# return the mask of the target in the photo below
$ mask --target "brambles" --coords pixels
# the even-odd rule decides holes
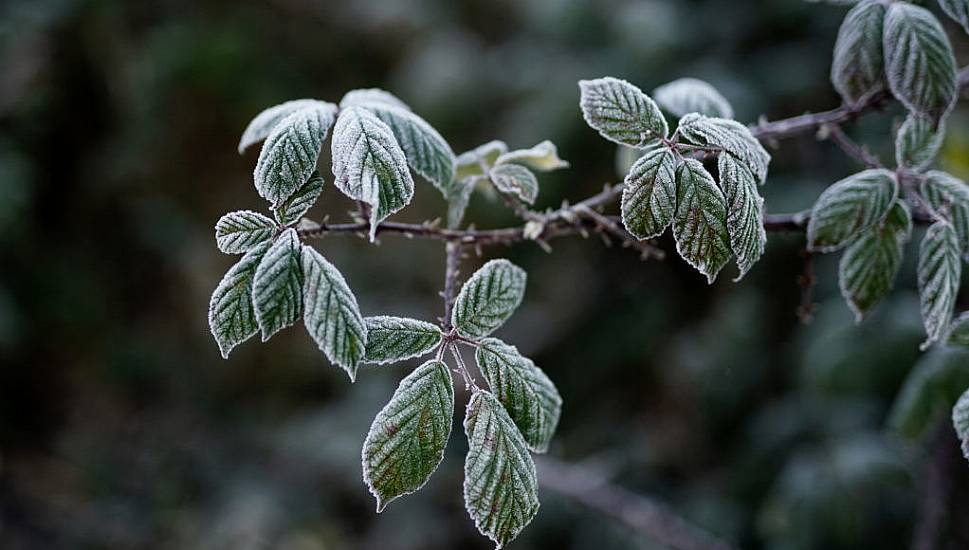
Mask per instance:
[[[423,486],[443,459],[456,407],[454,371],[470,394],[464,424],[470,448],[465,462],[465,506],[480,531],[501,546],[515,538],[538,512],[538,482],[532,454],[548,451],[564,403],[550,378],[514,346],[492,336],[522,303],[527,277],[524,270],[501,258],[484,263],[458,290],[458,268],[466,249],[530,240],[547,249],[551,238],[592,233],[620,240],[650,258],[661,255],[650,241],[670,229],[680,256],[713,284],[727,263],[736,262],[738,282],[764,256],[769,229],[806,230],[806,249],[816,253],[842,252],[839,276],[842,294],[860,323],[891,290],[916,224],[929,227],[920,241],[918,280],[927,345],[968,345],[969,320],[955,312],[963,262],[969,255],[969,186],[949,174],[930,169],[944,139],[945,123],[960,86],[948,40],[932,13],[907,3],[862,0],[847,14],[835,47],[831,81],[846,103],[841,109],[749,127],[733,119],[733,107],[711,84],[687,78],[656,88],[653,99],[632,83],[610,77],[581,81],[579,105],[586,122],[604,138],[621,146],[630,158],[623,183],[577,203],[546,211],[533,209],[541,197],[539,172],[568,168],[549,140],[520,151],[494,140],[456,157],[443,137],[395,96],[377,89],[351,91],[337,104],[308,99],[288,102],[259,113],[242,136],[240,150],[265,139],[254,174],[257,192],[269,202],[269,215],[246,210],[226,214],[216,225],[217,246],[225,253],[244,254],[218,286],[210,304],[210,326],[224,356],[259,331],[264,341],[300,320],[326,357],[354,380],[361,365],[394,363],[422,358],[374,420],[362,448],[363,476],[380,509]],[[396,233],[445,241],[447,253],[443,317],[439,324],[391,315],[364,316],[344,276],[306,239],[328,233],[361,234],[373,241],[383,234]],[[866,167],[826,188],[807,215],[769,216],[759,189],[769,178],[770,155],[761,143],[817,129]],[[888,168],[845,135],[839,125],[893,96],[909,110],[896,136],[896,167]],[[316,162],[329,136],[335,189],[359,204],[352,224],[319,223],[306,218],[326,187]],[[487,188],[522,219],[519,227],[477,230],[462,220],[471,194]],[[387,220],[409,205],[422,178],[440,193],[447,206],[446,228],[435,222],[411,224]],[[899,411],[925,411],[940,403],[951,406],[940,386],[961,383],[961,377],[927,374],[909,385]],[[966,439],[964,398],[953,413],[962,439]],[[468,368],[459,349],[474,348],[478,375]],[[963,3],[947,2],[944,9],[958,18],[966,12]]]

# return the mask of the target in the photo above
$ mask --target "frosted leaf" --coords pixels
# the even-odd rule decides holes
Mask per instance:
[[[896,201],[886,217],[880,224],[866,231],[846,249],[839,263],[839,282],[841,293],[848,305],[855,315],[856,322],[860,323],[865,317],[891,290],[902,262],[903,246],[910,238],[912,230],[912,219],[908,208],[904,202]]]
[[[301,258],[304,277],[302,296],[305,306],[304,323],[308,332],[329,360],[346,371],[351,381],[355,380],[358,364],[364,359],[368,335],[366,326],[355,297],[339,270],[329,262],[312,247],[303,245]]]
[[[835,251],[847,245],[862,232],[875,226],[883,220],[897,196],[898,186],[893,173],[883,169],[873,169],[852,175],[832,185],[823,192],[813,207],[808,226],[807,238],[809,250],[825,253]]]
[[[375,239],[377,224],[409,204],[413,196],[414,186],[407,164],[407,160],[390,127],[370,112],[360,107],[349,107],[340,113],[335,126],[332,143],[333,171],[337,188],[349,197],[371,205],[370,234],[371,242]]]
[[[896,135],[896,158],[897,164],[919,172],[930,165],[937,155],[942,145],[945,133],[943,120],[937,126],[931,118],[915,113],[910,113]]]
[[[333,121],[337,110],[336,106],[325,102],[314,102],[313,104],[295,111],[278,123],[263,144],[254,172],[254,180],[257,192],[276,207],[290,197],[298,187],[305,183],[316,169],[322,144]]]
[[[969,33],[969,0],[937,0],[942,9],[947,15],[960,24],[967,33]]]
[[[567,168],[569,167],[569,163],[558,157],[557,147],[550,141],[546,140],[528,149],[516,150],[502,154],[495,160],[494,164],[499,165],[509,163],[520,164],[534,170],[543,171],[550,171]]]
[[[452,229],[458,227],[463,219],[464,215],[477,182],[477,177],[455,181],[449,189],[446,198],[448,206],[447,209],[447,227]]]
[[[763,224],[763,200],[759,194],[754,177],[747,167],[728,154],[720,154],[718,161],[720,183],[724,192],[727,208],[727,228],[730,238],[731,249],[736,257],[739,273],[735,281],[739,281],[762,256],[766,247],[767,236]]]
[[[969,347],[969,312],[964,312],[951,322],[950,329],[946,341],[947,345],[954,346]]]
[[[771,157],[746,126],[738,122],[722,118],[708,117],[700,114],[692,113],[681,118],[677,131],[689,142],[701,146],[721,149],[731,154],[747,166],[761,184],[765,183]]]
[[[957,98],[956,65],[951,45],[941,26],[933,14],[924,8],[904,2],[894,2],[889,7],[885,21],[884,40],[887,79],[894,96],[910,110],[924,114],[938,122],[948,113]]]
[[[219,219],[215,227],[217,245],[220,251],[229,254],[240,254],[252,249],[271,238],[276,228],[275,221],[261,214],[251,211],[243,210],[226,214]]]
[[[455,180],[460,181],[477,176],[485,176],[488,169],[495,164],[500,156],[508,152],[508,147],[504,142],[497,140],[493,140],[461,154],[457,157],[456,161]]]
[[[639,148],[643,148],[666,138],[668,133],[667,123],[655,102],[647,96],[637,87],[623,80],[610,77],[579,81],[581,96],[580,104],[583,116],[588,125],[599,132],[606,139],[614,142]]]
[[[866,95],[886,88],[883,45],[883,30],[886,8],[879,0],[864,0],[850,10],[841,25],[835,45],[831,73],[831,82],[846,103],[853,104]]]
[[[678,168],[676,173],[678,190],[676,215],[673,224],[673,232],[676,242],[677,250],[682,258],[707,277],[708,282],[712,284],[720,271],[732,257],[726,221],[727,215],[725,197],[712,177],[698,160],[686,159]]]
[[[388,316],[366,317],[365,322],[367,329],[367,338],[365,362],[383,364],[395,362],[421,356],[431,351],[440,344],[443,336],[439,327],[427,322],[406,318]]]
[[[649,239],[662,234],[672,221],[676,211],[676,161],[674,152],[664,147],[649,151],[635,162],[626,176],[621,201],[622,222],[628,232],[639,239]]]
[[[927,340],[922,344],[923,349],[936,341],[942,339],[948,329],[953,314],[960,283],[961,271],[961,264],[958,238],[952,225],[944,221],[939,221],[931,225],[921,243],[918,265],[918,283],[923,321],[927,334]]]
[[[389,402],[375,417],[362,449],[363,478],[377,501],[377,513],[381,512],[394,499],[417,491],[423,486],[442,461],[451,429],[454,410],[454,395],[452,379],[448,367],[441,361],[429,361],[416,369],[403,379]]]
[[[450,146],[434,128],[423,119],[408,110],[383,103],[362,102],[360,105],[374,114],[391,129],[398,143],[403,150],[409,166],[416,172],[429,181],[444,195],[453,181],[455,169],[455,156]]]
[[[252,120],[245,130],[238,146],[238,151],[241,155],[246,148],[267,138],[275,127],[288,116],[297,111],[326,103],[311,99],[300,99],[285,102],[262,111]]]
[[[490,170],[490,179],[500,192],[517,197],[528,204],[533,204],[539,191],[537,178],[527,167],[517,164],[499,164]]]
[[[502,404],[515,423],[531,450],[540,453],[546,452],[556,429],[561,412],[562,399],[553,383],[544,372],[529,359],[522,356],[515,347],[493,338],[488,338],[481,341],[475,355],[478,367],[493,393]]]
[[[525,271],[504,259],[496,259],[488,262],[473,274],[471,278],[465,283],[455,301],[452,317],[452,323],[463,335],[474,338],[478,338],[486,336],[501,326],[514,312],[521,302],[524,294],[527,276]]]
[[[702,80],[694,78],[682,78],[656,88],[653,93],[653,97],[658,105],[667,112],[678,118],[690,113],[698,113],[709,116],[729,119],[734,117],[734,111],[729,102],[710,84]]]
[[[496,548],[501,548],[516,537],[537,514],[539,507],[536,470],[525,441],[511,418],[494,395],[487,391],[476,390],[468,403],[464,425],[469,447],[465,465],[464,496],[466,509],[480,532],[496,543]]]
[[[367,89],[358,89],[347,92],[340,101],[339,105],[340,109],[345,109],[352,106],[370,105],[377,104],[389,106],[410,111],[410,107],[401,100],[389,92],[376,88],[369,88]]]
[[[969,186],[963,181],[947,173],[939,171],[931,171],[926,174],[921,187],[921,194],[932,209],[951,222],[959,239],[961,249],[966,258],[969,259]]]
[[[952,410],[952,422],[958,438],[961,444],[963,455],[969,461],[969,390],[966,390],[957,401]]]
[[[270,246],[270,242],[264,242],[246,253],[235,265],[230,268],[213,293],[210,302],[208,316],[210,329],[220,349],[223,358],[227,358],[234,347],[253,336],[259,331],[252,300],[253,280],[258,264]]]
[[[300,261],[300,244],[296,231],[290,228],[285,230],[277,237],[261,260],[256,270],[253,285],[253,300],[256,318],[262,334],[262,341],[266,341],[276,332],[293,324],[298,318],[303,306],[301,291],[303,280],[303,273]]]
[[[318,171],[314,171],[308,180],[296,190],[297,191],[273,211],[277,221],[284,225],[291,225],[299,221],[315,203],[321,194],[324,183],[323,179]]]

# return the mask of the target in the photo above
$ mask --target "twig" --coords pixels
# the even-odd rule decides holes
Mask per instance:
[[[444,302],[444,315],[442,323],[446,332],[450,331],[452,314],[453,307],[457,292],[457,281],[459,274],[460,261],[462,252],[461,245],[455,242],[449,242],[445,245],[446,255],[446,264],[444,289],[442,295]]]
[[[602,230],[620,239],[624,246],[633,248],[639,252],[642,260],[653,258],[660,260],[665,259],[665,252],[649,243],[641,241],[629,233],[618,223],[596,211],[581,204],[574,209],[578,215],[591,220]]]
[[[647,497],[612,484],[607,480],[595,475],[586,469],[564,463],[550,456],[535,457],[540,485],[544,488],[564,496],[624,525],[639,534],[677,550],[733,550],[733,546],[680,517],[664,505]]]
[[[868,168],[884,168],[880,160],[864,147],[860,145],[850,138],[839,125],[826,125],[821,128],[821,132],[827,132],[828,137],[844,151],[849,156]]]

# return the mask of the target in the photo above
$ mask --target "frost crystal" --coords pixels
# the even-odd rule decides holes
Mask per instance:
[[[556,429],[561,411],[562,399],[553,383],[544,372],[529,359],[522,356],[515,347],[493,338],[489,338],[482,341],[476,351],[476,361],[481,372],[494,394],[504,407],[519,429],[531,450],[540,453],[546,452]]]
[[[210,302],[208,316],[210,329],[220,349],[223,358],[227,358],[233,348],[256,334],[259,330],[253,306],[253,279],[257,268],[263,256],[270,246],[270,242],[264,242],[248,252],[232,267],[228,271],[213,293]]]
[[[727,215],[725,197],[711,176],[699,161],[687,158],[677,169],[677,184],[678,188],[677,211],[673,226],[673,230],[678,252],[688,263],[706,276],[709,283],[713,283],[719,272],[732,256],[726,222]]]
[[[291,225],[299,221],[315,203],[322,191],[324,181],[318,171],[314,171],[308,180],[301,186],[297,189],[295,193],[275,210],[275,215],[278,222],[284,225]]]
[[[381,89],[374,88],[353,90],[345,94],[339,103],[340,109],[345,109],[349,107],[354,106],[379,104],[399,108],[409,111],[410,107],[401,100],[389,92]]]
[[[353,106],[342,111],[335,125],[332,143],[333,171],[337,188],[351,198],[365,202],[371,206],[370,233],[371,240],[375,239],[377,224],[409,204],[413,196],[414,186],[407,164],[407,160],[390,127],[370,112],[360,107]]]
[[[501,326],[510,317],[521,302],[525,290],[526,272],[505,259],[490,260],[482,267],[465,283],[456,299],[452,316],[452,323],[462,334],[474,338],[486,336]]]
[[[276,229],[276,224],[266,216],[252,211],[244,210],[229,213],[221,217],[216,224],[215,228],[217,245],[220,251],[229,254],[237,254],[249,251],[270,238]]]
[[[539,191],[537,178],[527,167],[517,164],[499,164],[490,170],[490,179],[498,190],[507,195],[512,195],[529,204],[533,204]]]
[[[246,148],[267,138],[275,127],[285,118],[295,112],[303,109],[326,104],[315,99],[300,99],[286,102],[264,110],[253,119],[245,130],[238,146],[238,151],[241,155]]]
[[[302,309],[301,287],[303,278],[300,263],[300,242],[294,229],[286,229],[272,244],[261,260],[256,270],[253,285],[253,300],[257,321],[262,333],[262,341],[266,341],[276,332],[293,324],[297,319]]]
[[[653,93],[653,98],[660,107],[676,117],[681,117],[690,113],[698,113],[708,116],[731,119],[735,116],[731,105],[713,86],[702,80],[694,78],[682,78],[656,88]]]
[[[290,197],[315,171],[322,144],[336,115],[336,106],[328,103],[314,102],[310,106],[304,107],[291,113],[276,125],[264,143],[254,171],[254,182],[259,194],[276,207]]]
[[[847,245],[862,232],[878,224],[884,219],[897,196],[898,186],[893,173],[882,169],[874,169],[852,175],[832,185],[823,192],[813,207],[808,227],[808,245],[811,250],[824,253],[838,250]]]
[[[371,426],[362,450],[363,473],[364,480],[377,500],[377,511],[381,512],[388,503],[401,496],[415,492],[425,484],[442,460],[451,429],[454,409],[453,382],[447,365],[439,361],[429,361],[416,369],[402,381],[388,404],[378,413]]]
[[[890,291],[901,265],[904,244],[910,239],[912,228],[912,219],[908,208],[903,201],[896,201],[883,222],[877,226],[866,231],[845,250],[839,265],[839,284],[842,294],[859,323]]]
[[[846,102],[854,103],[866,95],[885,88],[884,59],[882,36],[886,7],[878,0],[863,0],[850,10],[841,25],[835,46],[831,71],[831,80],[834,87]]]
[[[341,273],[321,255],[311,247],[304,245],[302,249],[302,268],[305,281],[302,288],[302,296],[305,304],[304,323],[309,333],[330,361],[348,372],[351,382],[355,380],[358,364],[364,357],[367,340],[367,329],[355,297]]]
[[[709,117],[699,114],[693,113],[685,116],[680,120],[678,131],[687,141],[696,145],[722,150],[732,155],[748,167],[757,179],[758,183],[763,184],[766,180],[771,157],[746,126],[736,121],[720,118]]]
[[[969,262],[969,186],[963,181],[947,173],[939,171],[929,171],[921,185],[921,194],[934,211],[951,222],[959,239],[961,250],[965,257]]]
[[[649,151],[635,162],[626,176],[621,201],[621,209],[623,225],[631,234],[639,239],[648,239],[660,235],[672,221],[676,210],[676,185],[675,180],[676,160],[673,150],[663,147]]]
[[[469,447],[465,465],[464,496],[466,509],[480,531],[496,543],[496,548],[501,548],[516,537],[537,514],[539,507],[536,470],[524,439],[511,418],[494,395],[487,391],[476,390],[468,403],[464,425]]]
[[[961,271],[960,251],[957,235],[951,224],[944,221],[939,221],[930,226],[921,244],[918,266],[918,283],[923,321],[927,334],[927,339],[923,345],[923,349],[944,336],[951,321],[960,283]]]
[[[945,126],[944,121],[937,125],[931,118],[917,113],[910,113],[899,130],[896,139],[896,161],[899,166],[904,166],[916,171],[921,171],[930,165],[937,155],[942,145],[945,132]]]
[[[587,124],[598,131],[605,138],[614,142],[639,148],[649,147],[668,135],[667,123],[657,105],[637,87],[623,80],[609,77],[592,80],[583,80],[579,82],[581,94],[580,106]]]
[[[909,110],[925,114],[937,122],[947,114],[957,98],[957,84],[955,60],[949,41],[938,21],[932,13],[921,7],[904,2],[893,2],[888,9],[885,21],[884,39],[887,79],[893,93]]]
[[[367,340],[365,362],[381,364],[391,363],[421,356],[431,351],[440,344],[443,336],[439,327],[427,322],[407,318],[387,316],[379,316],[365,318],[367,330]]]

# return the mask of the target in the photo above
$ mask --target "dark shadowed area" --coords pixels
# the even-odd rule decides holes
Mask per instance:
[[[454,429],[444,462],[423,490],[392,503],[380,516],[361,478],[360,452],[369,424],[416,361],[390,367],[362,366],[356,384],[327,362],[300,324],[263,343],[251,339],[223,361],[205,316],[212,291],[235,259],[216,250],[213,224],[227,210],[265,209],[251,182],[258,148],[237,154],[238,138],[250,119],[265,107],[304,96],[336,101],[349,89],[377,86],[395,93],[442,133],[457,153],[496,138],[520,149],[550,138],[572,168],[541,176],[540,209],[583,198],[618,180],[615,149],[582,121],[577,80],[612,74],[647,90],[686,75],[705,79],[721,89],[745,123],[832,108],[841,102],[828,81],[832,47],[846,7],[798,0],[396,0],[231,2],[218,0],[8,0],[0,4],[0,547],[7,549],[419,549],[492,548],[465,514],[461,492],[465,439],[459,425],[468,393],[458,390]],[[490,257],[507,257],[530,273],[525,301],[499,335],[533,358],[557,384],[565,403],[550,455],[667,505],[676,513],[742,549],[908,548],[926,508],[938,512],[937,548],[969,548],[969,473],[943,407],[925,400],[903,422],[891,413],[909,372],[917,371],[948,404],[969,384],[969,353],[941,349],[922,354],[913,244],[891,297],[859,327],[838,292],[836,255],[816,258],[813,323],[799,322],[804,235],[772,232],[765,258],[738,284],[731,265],[713,286],[676,256],[669,235],[657,240],[668,260],[642,262],[632,250],[575,237],[552,242],[552,254],[531,243],[487,249],[462,264],[465,276]],[[344,272],[366,315],[395,314],[433,321],[440,316],[445,254],[442,243],[384,235],[376,246],[353,236],[329,236],[311,242]],[[510,548],[587,549],[663,548],[658,543],[564,495],[542,488],[540,513]],[[833,144],[809,134],[772,149],[771,177],[763,190],[769,213],[808,209],[826,186],[860,169]],[[845,128],[887,161],[893,158],[891,131],[905,114],[892,104]],[[953,113],[940,164],[958,177],[969,178],[969,107]],[[342,222],[354,205],[332,187],[327,141],[320,168],[327,185],[309,217]],[[444,216],[445,203],[429,184],[417,180],[414,203],[391,219],[416,223]],[[521,224],[503,202],[478,194],[466,217],[481,229]],[[960,65],[969,62],[969,36],[946,19]]]

